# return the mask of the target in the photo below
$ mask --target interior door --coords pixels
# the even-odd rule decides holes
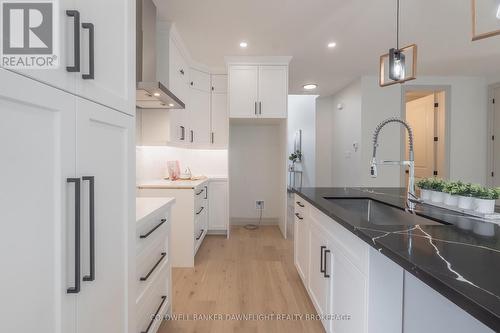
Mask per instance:
[[[288,70],[287,66],[259,66],[259,113],[261,117],[268,118],[287,118],[288,80]]]
[[[79,30],[79,26],[75,20],[75,16],[68,16],[66,13],[67,10],[75,10],[75,0],[60,0],[59,3],[58,17],[60,25],[57,33],[59,48],[59,67],[54,69],[47,70],[33,69],[32,70],[18,69],[14,70],[19,73],[70,92],[75,93],[76,89],[76,80],[80,77],[80,73],[67,71],[67,67],[71,67],[75,66],[75,48],[74,50],[75,40],[74,35],[75,27]]]
[[[77,174],[81,177],[93,177],[93,180],[82,178],[82,266],[82,275],[91,277],[82,281],[82,291],[78,299],[77,332],[105,333],[110,332],[125,332],[128,316],[126,299],[129,250],[128,236],[131,228],[129,217],[133,189],[128,186],[133,176],[134,157],[129,147],[133,146],[133,134],[134,118],[120,113],[84,99],[78,99],[77,108]],[[92,182],[94,187],[94,233],[91,227],[92,208],[90,204]],[[94,246],[90,245],[92,235],[94,239]],[[92,265],[95,269],[92,280]],[[92,264],[92,250],[95,260]]]
[[[434,94],[429,95],[406,103],[406,119],[412,128],[414,133],[414,141],[415,173],[415,178],[423,178],[432,177],[436,169],[435,162],[435,143],[434,139],[435,135],[435,119],[434,98]],[[408,145],[406,149],[408,157]]]
[[[257,117],[258,111],[258,90],[259,70],[259,66],[238,66],[230,66],[229,83],[229,110],[231,118],[253,118]]]
[[[119,0],[78,0],[76,5],[80,12],[81,24],[81,72],[77,84],[78,94],[92,100],[127,113],[135,112],[135,109],[131,110],[128,103],[132,81],[135,86],[135,72],[131,69],[135,68],[135,51],[131,46],[136,44],[134,39],[135,33],[135,2]],[[94,77],[86,80],[81,76],[93,73],[90,67],[92,52],[94,61]],[[92,23],[93,27],[84,26],[85,23]],[[94,41],[89,40],[92,33]],[[90,49],[93,43],[93,53]]]
[[[74,236],[75,216],[75,183],[68,183],[66,179],[75,177],[75,117],[74,96],[9,71],[0,69],[0,82],[9,83],[0,85],[0,150],[2,154],[0,165],[0,180],[2,187],[0,194],[0,219],[2,226],[0,237],[0,260],[2,267],[0,278],[0,310],[2,317],[0,324],[0,332],[44,332],[67,333],[75,332],[75,299],[77,294],[67,294],[66,289],[75,286]]]
[[[198,145],[206,145],[210,144],[210,92],[199,90],[195,88],[190,88],[189,109],[189,123],[190,127],[189,134],[189,142]]]

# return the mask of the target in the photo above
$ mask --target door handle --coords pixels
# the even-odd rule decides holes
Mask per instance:
[[[67,10],[65,14],[69,17],[73,17],[74,19],[74,65],[72,66],[67,66],[66,68],[68,72],[79,72],[80,70],[80,19],[80,15],[79,11],[75,10]]]
[[[89,73],[87,74],[82,74],[82,78],[85,80],[92,79],[94,79],[94,52],[95,54],[94,45],[94,25],[91,23],[82,23],[82,28],[84,29],[88,29],[89,33]]]
[[[67,183],[74,183],[75,189],[75,251],[75,258],[74,279],[75,277],[74,287],[68,288],[67,291],[68,294],[75,294],[80,292],[81,288],[81,284],[80,280],[81,276],[80,265],[80,241],[81,237],[80,232],[80,178],[67,178]]]
[[[324,251],[326,248],[326,246],[320,246],[320,273],[326,274],[325,273],[325,269],[323,268],[324,262]]]
[[[185,128],[184,126],[180,126],[181,132],[180,140],[183,141],[185,140]]]
[[[327,254],[331,253],[331,251],[329,250],[325,250],[324,253],[324,277],[326,278],[330,278],[330,276],[327,272]]]
[[[157,318],[160,311],[163,306],[164,302],[165,303],[167,296],[161,296],[161,298],[162,300],[155,313],[151,318],[150,322],[145,331],[141,331],[141,333],[149,333],[149,331],[154,322]]]
[[[160,223],[158,224],[145,234],[141,235],[140,234],[140,239],[142,239],[146,238],[150,235],[162,225],[167,221],[166,218],[162,218],[160,221]]]
[[[156,269],[166,256],[166,252],[162,252],[160,258],[150,270],[147,274],[146,276],[140,277],[140,281],[147,281],[151,275]]]
[[[95,281],[95,204],[94,185],[95,181],[94,180],[94,176],[85,176],[81,178],[84,181],[89,181],[89,225],[90,233],[89,231],[90,238],[89,236],[90,266],[90,274],[83,277],[83,281]]]
[[[259,102],[259,115],[262,115],[262,102]]]
[[[255,115],[259,114],[257,112],[257,103],[256,101],[254,105],[254,109]]]

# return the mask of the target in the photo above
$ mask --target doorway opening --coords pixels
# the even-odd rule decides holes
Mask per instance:
[[[431,177],[448,178],[449,174],[449,150],[448,141],[449,129],[448,122],[449,118],[448,114],[449,102],[449,87],[407,86],[403,88],[403,118],[408,122],[414,133],[415,178],[419,179]],[[410,153],[407,140],[405,139],[404,154],[407,160]],[[408,184],[408,171],[405,177],[405,184]]]

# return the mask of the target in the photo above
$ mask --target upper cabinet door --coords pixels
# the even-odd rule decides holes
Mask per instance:
[[[228,143],[229,129],[229,125],[227,109],[227,93],[215,93],[213,92],[211,96],[211,142],[214,146],[218,147],[223,148],[227,147]]]
[[[187,61],[173,39],[170,37],[169,52],[169,79],[168,86],[171,91],[182,101],[186,104],[189,94],[188,82],[189,80],[189,67]]]
[[[288,66],[259,66],[259,116],[266,118],[287,118],[288,80]]]
[[[75,331],[76,294],[68,294],[65,289],[75,287],[75,246],[74,241],[75,229],[75,183],[66,180],[75,177],[75,96],[0,68],[0,103],[0,148],[3,157],[0,166],[0,179],[3,189],[0,193],[2,230],[0,234],[0,260],[2,268],[0,308],[2,312],[0,323],[0,332],[40,332],[71,333]]]
[[[231,118],[252,118],[257,117],[258,109],[258,96],[259,66],[245,66],[236,65],[230,66],[229,73],[229,110]]]
[[[130,185],[134,175],[134,166],[133,136],[134,118],[115,111],[84,99],[77,99],[77,176],[82,177],[81,194],[81,268],[82,276],[91,276],[82,282],[82,289],[77,301],[77,331],[98,333],[125,332],[128,322],[127,295],[129,291],[129,265],[135,251],[131,238],[135,233],[135,220],[131,220],[130,207],[136,190]],[[95,207],[90,206],[89,201],[92,195],[92,182]],[[94,232],[90,227],[92,211],[94,215]],[[91,234],[95,237],[94,247],[89,241]],[[93,281],[91,268],[92,263],[95,268]],[[91,258],[92,249],[95,254],[95,262]],[[93,177],[92,181],[84,177]]]
[[[210,142],[210,93],[192,88],[190,89],[189,108],[189,131],[187,139],[188,143],[199,145],[208,145]]]
[[[134,114],[136,108],[131,108],[130,99],[135,97],[135,72],[135,50],[133,50],[135,31],[135,2],[119,0],[77,0],[76,8],[80,11],[81,29],[81,70],[77,86],[77,94],[88,99],[121,111]]]
[[[207,92],[211,91],[210,90],[210,74],[194,69],[190,68],[190,83],[191,88]]]
[[[217,74],[211,76],[211,82],[212,88],[211,88],[213,93],[227,93],[228,77],[227,75],[221,75]]]
[[[75,0],[59,0],[59,7],[58,17],[60,25],[58,33],[59,55],[59,67],[54,69],[15,69],[15,71],[32,78],[67,91],[72,93],[76,93],[76,83],[80,76],[80,72],[72,72],[68,71],[67,67],[76,67],[81,63],[77,60],[80,53],[76,53],[75,44],[75,38],[74,31],[80,32],[80,24],[81,17],[80,13],[73,13],[74,16],[69,16],[65,11],[75,11]]]

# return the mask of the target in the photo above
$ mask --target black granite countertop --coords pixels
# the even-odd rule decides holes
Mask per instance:
[[[412,219],[413,214],[408,213],[398,217],[402,224],[376,225],[360,217],[359,212],[354,212],[332,203],[324,198],[369,198],[402,209],[405,205],[405,189],[401,188],[302,188],[293,190],[304,199],[402,267],[486,325],[496,331],[500,331],[500,226],[493,223],[480,221],[479,219],[436,207],[425,205],[418,205],[416,214],[443,223],[410,225],[401,220]]]

